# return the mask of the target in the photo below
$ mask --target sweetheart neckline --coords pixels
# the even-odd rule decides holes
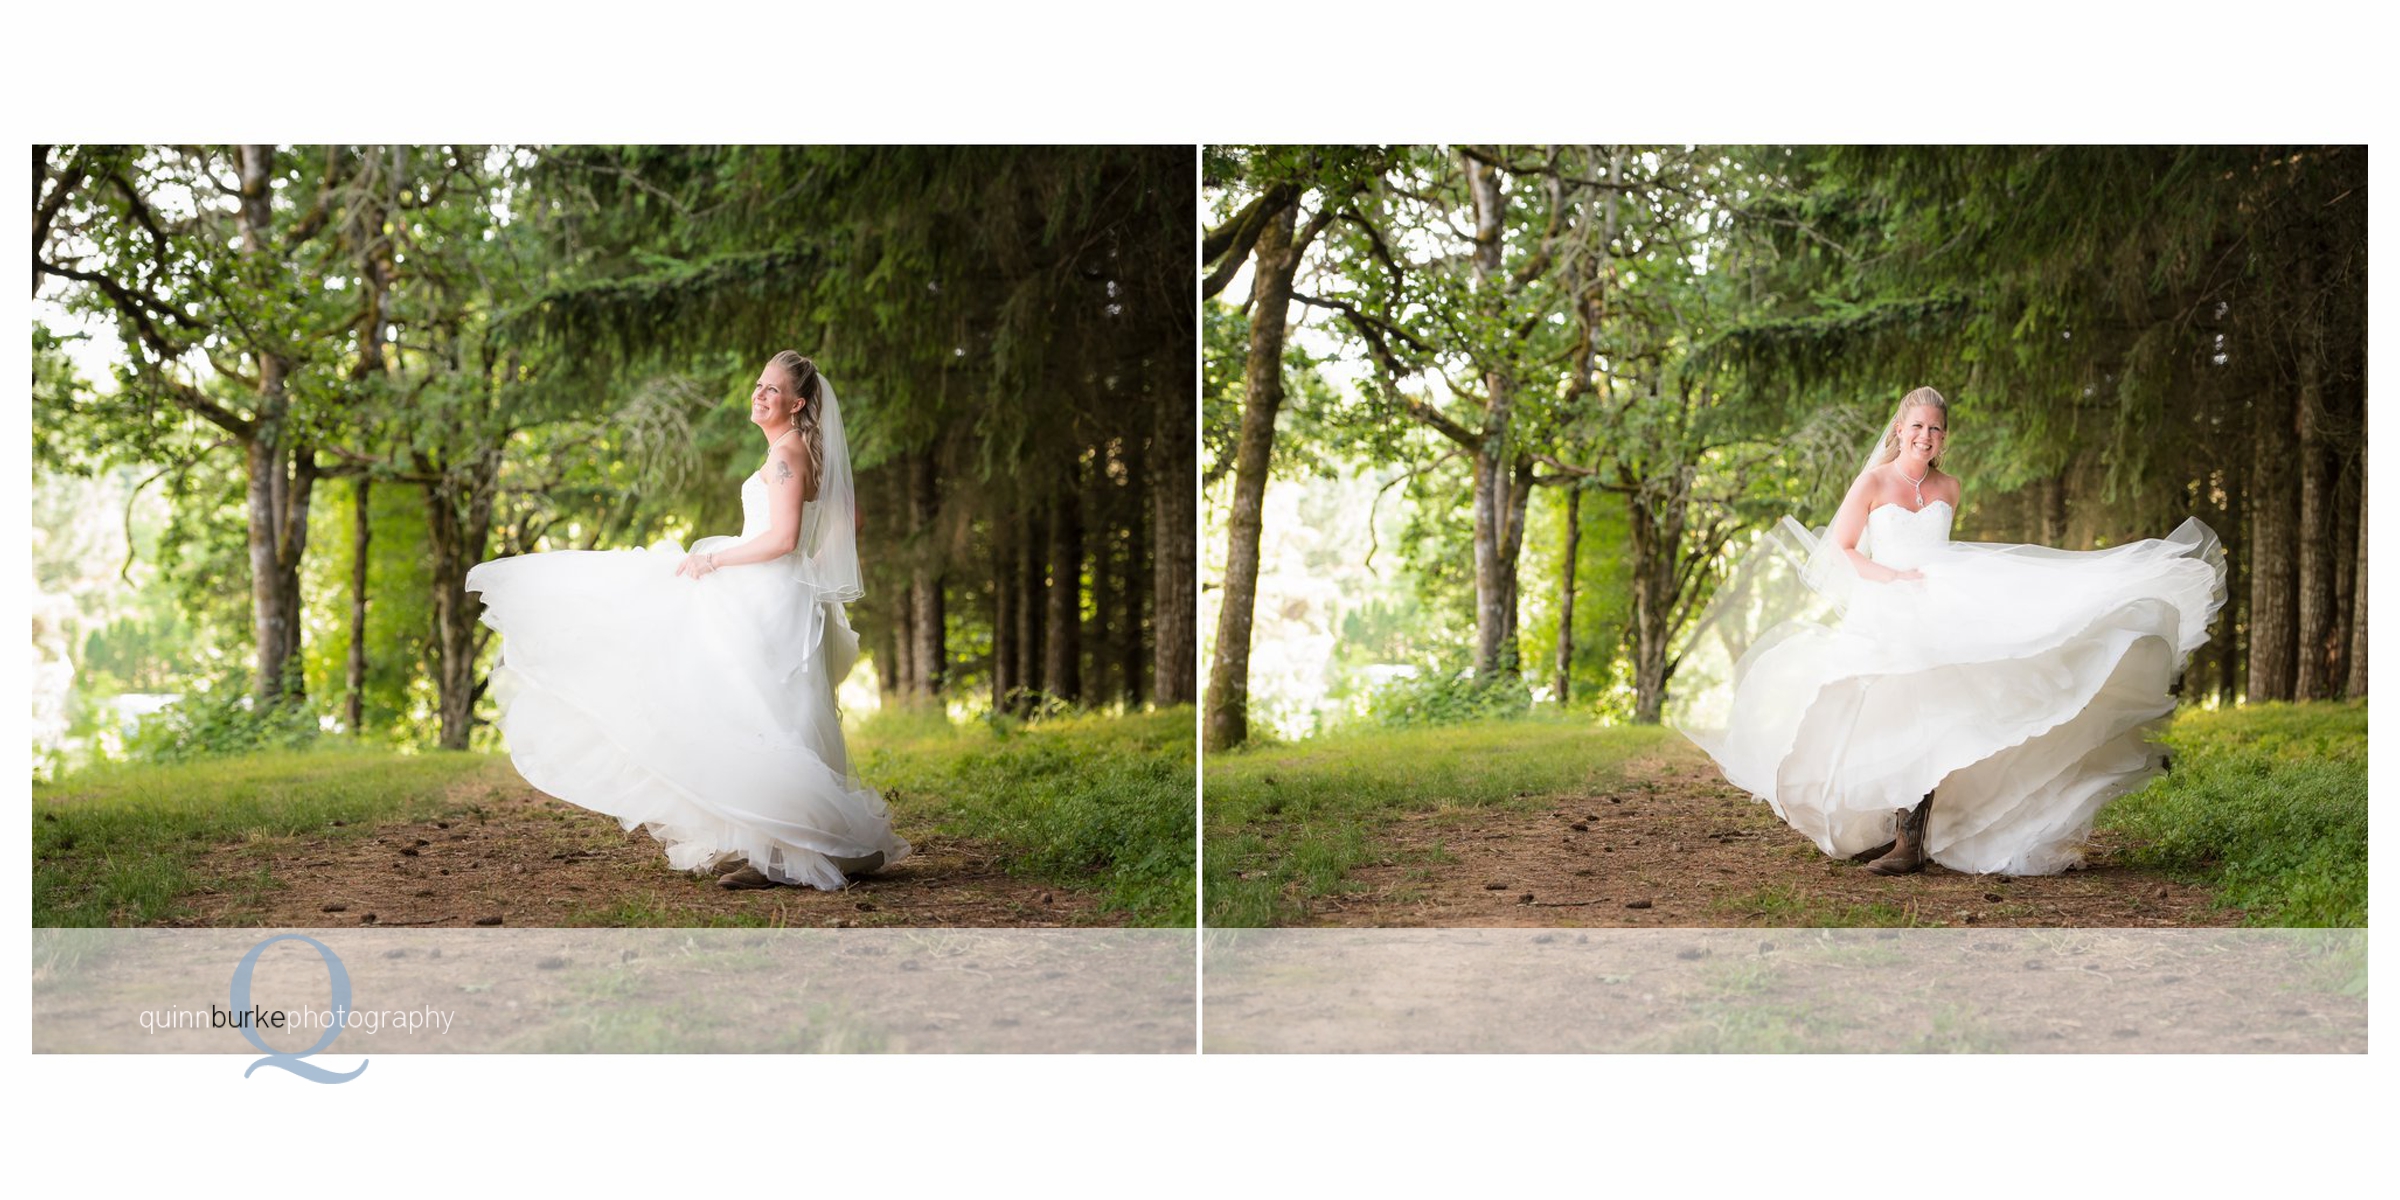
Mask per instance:
[[[1899,503],[1880,504],[1869,510],[1869,520],[1875,513],[1888,509],[1895,509],[1913,515],[1924,513],[1936,505],[1955,508],[1946,500],[1936,499],[1925,504],[1922,508],[1910,509]]]

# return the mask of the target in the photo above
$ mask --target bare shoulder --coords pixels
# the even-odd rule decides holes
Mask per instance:
[[[1856,505],[1862,512],[1875,506],[1889,490],[1889,484],[1882,466],[1870,466],[1859,474],[1846,494],[1842,505],[1846,510]]]
[[[1935,479],[1931,480],[1924,489],[1929,500],[1937,499],[1947,502],[1955,509],[1960,506],[1962,498],[1962,484],[1957,476],[1937,471]]]
[[[770,449],[768,462],[763,471],[769,483],[777,486],[790,485],[808,486],[809,461],[798,439],[794,438],[776,445]]]

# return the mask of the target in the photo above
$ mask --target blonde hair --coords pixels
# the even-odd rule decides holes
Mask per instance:
[[[1932,407],[1941,413],[1946,431],[1950,423],[1950,410],[1947,400],[1934,388],[1927,386],[1914,389],[1903,396],[1891,420],[1886,426],[1882,446],[1873,464],[1879,466],[1896,461],[1900,451],[1898,430],[1908,411],[1916,407]],[[1938,469],[1942,459],[1938,453],[1928,462],[1931,467]]]
[[[811,359],[792,350],[783,350],[771,358],[771,365],[783,369],[793,382],[792,390],[798,403],[786,415],[795,427],[800,428],[811,468],[809,486],[813,490],[822,474],[824,457],[823,438],[820,422],[822,407],[820,402],[821,388],[816,366]]]

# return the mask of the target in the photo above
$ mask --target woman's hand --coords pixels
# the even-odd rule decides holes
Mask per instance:
[[[695,580],[718,569],[713,555],[694,552],[687,555],[677,567],[676,572],[677,576],[687,576]]]
[[[1891,582],[1914,581],[1923,581],[1925,577],[1920,570],[1912,568],[1910,569],[1898,570],[1892,573]]]

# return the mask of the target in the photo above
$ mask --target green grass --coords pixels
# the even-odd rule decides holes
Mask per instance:
[[[1402,730],[1359,728],[1289,744],[1261,744],[1208,757],[1205,783],[1208,836],[1204,867],[1209,923],[1213,926],[1273,926],[1301,919],[1307,898],[1339,892],[1350,869],[1389,853],[1375,838],[1380,827],[1406,813],[1495,806],[1531,812],[1545,807],[1555,798],[1637,786],[1625,773],[1628,762],[1657,752],[1678,735],[1656,727],[1597,728],[1588,719],[1537,715]]]
[[[1534,812],[1557,798],[1648,785],[1625,774],[1628,763],[1677,745],[1676,734],[1657,728],[1597,728],[1584,720],[1537,714],[1420,729],[1357,728],[1291,744],[1263,744],[1209,757],[1206,769],[1206,909],[1211,926],[1273,926],[1301,920],[1309,898],[1338,894],[1353,868],[1394,855],[1378,833],[1403,814],[1499,806]],[[2253,706],[2216,712],[2187,711],[2167,729],[2174,769],[2150,786],[2103,809],[2099,822],[2129,843],[2125,861],[2211,888],[2221,904],[2240,908],[2253,925],[2359,927],[2366,925],[2367,707],[2359,702]],[[1902,926],[1930,923],[1903,906],[1842,904],[1789,888],[1767,888],[1720,905],[1730,922],[1755,916],[1775,925]]]
[[[2099,825],[2123,835],[2131,844],[2125,859],[2213,888],[2220,904],[2242,909],[2250,925],[2297,927],[2364,927],[2367,922],[2367,708],[2359,703],[2270,704],[2183,715],[2172,724],[2165,740],[2173,754],[2171,771],[2142,791],[2111,804],[2100,814]]]
[[[1194,923],[1194,712],[1185,707],[1115,717],[1097,714],[957,726],[930,712],[886,711],[868,719],[850,739],[854,765],[863,780],[883,790],[905,835],[911,827],[1000,846],[1009,874],[1080,890],[1099,889],[1104,905],[1142,926],[1188,926]]]
[[[378,822],[427,818],[465,809],[482,791],[515,785],[506,760],[484,754],[406,754],[332,746],[317,750],[280,751],[173,765],[120,764],[94,768],[33,788],[34,926],[41,927],[140,925],[174,917],[178,898],[203,885],[265,889],[280,886],[262,873],[219,879],[194,878],[193,863],[213,845],[292,835],[364,835]]]

